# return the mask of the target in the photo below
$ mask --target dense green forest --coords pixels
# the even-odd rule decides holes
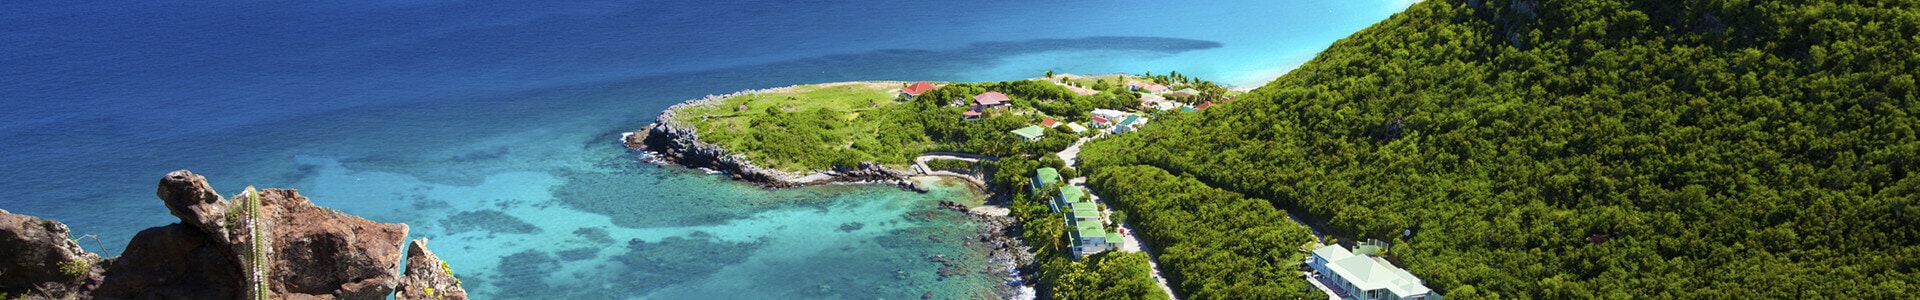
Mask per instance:
[[[1306,257],[1300,250],[1313,240],[1307,227],[1288,221],[1284,213],[1265,201],[1245,197],[1241,194],[1210,187],[1190,177],[1178,177],[1158,168],[1146,166],[1102,167],[1089,178],[1090,188],[1103,193],[1104,199],[1118,211],[1129,212],[1130,221],[1153,253],[1159,253],[1160,265],[1172,286],[1186,299],[1303,299],[1323,297],[1323,293],[1310,286],[1295,267]]]
[[[1503,1],[1429,0],[1343,40],[1294,71],[1253,92],[1199,113],[1160,118],[1142,131],[1089,143],[1080,158],[1092,174],[1152,174],[1154,168],[1302,213],[1345,239],[1393,239],[1392,257],[1450,299],[1507,298],[1907,298],[1920,289],[1920,232],[1913,223],[1920,214],[1920,178],[1911,176],[1919,162],[1920,93],[1914,78],[1920,63],[1920,1]],[[1278,266],[1246,262],[1224,268],[1232,273],[1258,273]],[[1125,195],[1150,186],[1097,183],[1108,194]],[[1130,212],[1136,220],[1150,214],[1195,213],[1195,207]],[[1201,198],[1201,205],[1231,205],[1230,198]]]

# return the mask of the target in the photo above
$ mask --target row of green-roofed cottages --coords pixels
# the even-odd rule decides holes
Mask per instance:
[[[1055,212],[1064,212],[1064,222],[1076,230],[1072,231],[1075,251],[1078,255],[1087,255],[1118,248],[1122,239],[1119,233],[1110,233],[1105,230],[1098,204],[1094,203],[1084,190],[1078,187],[1067,186],[1059,189],[1058,193],[1049,203],[1049,207]],[[1058,182],[1060,178],[1056,169],[1050,168],[1039,168],[1033,180],[1031,194],[1036,198],[1041,198],[1041,192],[1045,187]]]

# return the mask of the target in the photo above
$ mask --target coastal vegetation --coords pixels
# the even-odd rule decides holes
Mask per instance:
[[[1194,261],[1173,262],[1172,253],[1214,253],[1210,275],[1251,276],[1290,269],[1294,257],[1232,250],[1251,241],[1185,243],[1156,226],[1181,226],[1189,214],[1199,222],[1219,222],[1228,232],[1251,230],[1258,223],[1208,211],[1268,211],[1265,223],[1282,223],[1277,208],[1295,212],[1344,240],[1391,239],[1391,259],[1449,298],[1757,298],[1907,298],[1920,276],[1920,229],[1912,225],[1920,214],[1920,177],[1911,176],[1920,157],[1920,91],[1914,80],[1920,65],[1920,1],[1555,1],[1426,1],[1337,43],[1302,66],[1261,88],[1197,114],[1158,119],[1138,132],[1090,142],[1081,153],[1083,168],[1095,174],[1092,184],[1127,212],[1154,246],[1188,244],[1162,258],[1175,281],[1192,282]],[[1289,252],[1298,240],[1277,237],[1264,247]],[[1276,208],[1248,206],[1238,199],[1266,199]],[[1249,277],[1228,277],[1219,282],[1258,284]]]
[[[1047,128],[1041,140],[1025,142],[1007,132],[1031,125],[1049,117],[1072,121],[1087,119],[1086,111],[1096,108],[1120,108],[1138,104],[1138,96],[1119,86],[1091,95],[1081,96],[1058,84],[1040,80],[1018,80],[1000,82],[949,83],[906,101],[897,95],[899,83],[859,82],[797,86],[746,93],[707,103],[685,107],[676,112],[674,121],[694,128],[703,142],[719,145],[762,166],[790,172],[850,167],[862,162],[873,162],[902,169],[920,154],[933,151],[965,152],[999,157],[1045,155],[1065,149],[1079,137],[1063,127]],[[1003,109],[988,109],[980,120],[962,121],[973,96],[992,91],[1008,94],[1012,104]]]

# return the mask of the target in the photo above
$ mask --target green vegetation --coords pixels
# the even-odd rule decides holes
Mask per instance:
[[[1075,108],[1094,99],[1115,99],[1133,96],[1107,93],[1081,97],[1055,84],[1031,79],[1002,82],[945,84],[910,101],[896,101],[892,91],[900,87],[887,83],[840,83],[804,86],[737,96],[676,111],[676,121],[694,127],[702,140],[743,155],[761,166],[792,172],[854,166],[860,162],[875,162],[903,169],[922,153],[933,151],[951,151],[998,156],[1039,155],[1061,151],[1079,138],[1062,127],[1048,129],[1040,141],[1025,142],[1007,132],[1037,123],[1045,117],[1037,113],[1036,106]],[[1005,110],[989,110],[983,120],[962,121],[966,106],[951,103],[971,103],[972,96],[991,91],[1006,93],[1013,105]],[[1087,110],[1039,110],[1066,119],[1081,119]]]
[[[248,288],[252,299],[270,299],[271,293],[266,283],[268,264],[263,259],[267,259],[265,241],[259,228],[263,225],[261,220],[259,191],[254,187],[250,185],[243,191],[244,196],[236,209],[244,212],[244,223],[249,231],[248,235],[246,259],[245,263],[248,269],[247,280],[249,284]]]
[[[74,277],[83,277],[89,273],[92,267],[92,263],[84,257],[77,257],[59,263],[59,267],[62,273],[63,274]]]
[[[447,276],[455,279],[455,285],[462,285],[463,282],[456,276],[454,272],[446,261],[440,261],[440,266]]]
[[[926,162],[927,167],[936,170],[945,170],[959,172],[968,172],[976,170],[980,167],[980,163],[962,160],[946,159],[931,159]]]
[[[1186,299],[1228,299],[1259,298],[1266,299],[1311,298],[1322,295],[1301,278],[1296,266],[1306,257],[1293,247],[1313,241],[1306,227],[1287,220],[1284,212],[1274,209],[1267,201],[1244,197],[1240,194],[1209,187],[1190,177],[1179,177],[1150,166],[1101,167],[1089,178],[1090,188],[1102,193],[1104,201],[1120,212],[1129,212],[1134,228],[1154,253],[1160,253],[1161,266],[1171,285]]]
[[[1335,44],[1305,65],[1260,89],[1200,113],[1163,116],[1139,132],[1089,143],[1080,156],[1105,196],[1156,195],[1151,184],[1116,184],[1128,176],[1154,176],[1149,166],[1180,176],[1179,180],[1237,192],[1301,213],[1347,240],[1392,239],[1395,260],[1451,299],[1502,298],[1830,298],[1878,299],[1907,297],[1920,281],[1920,228],[1912,225],[1920,214],[1920,177],[1911,176],[1920,157],[1920,91],[1913,80],[1920,66],[1920,1],[1557,1],[1549,5],[1526,1],[1426,1]],[[1169,210],[1144,209],[1138,201],[1115,200],[1154,242],[1167,231],[1144,228],[1162,218],[1191,214],[1213,222],[1235,222],[1231,217],[1199,213],[1210,206],[1235,207],[1230,197],[1191,197]],[[1285,267],[1281,261],[1232,263],[1221,260],[1217,274],[1255,274]],[[1199,243],[1171,253],[1216,252],[1239,243]],[[1261,245],[1281,252],[1298,244],[1275,241]],[[1252,284],[1266,281],[1235,278],[1222,283]],[[1162,256],[1166,266],[1190,266]]]

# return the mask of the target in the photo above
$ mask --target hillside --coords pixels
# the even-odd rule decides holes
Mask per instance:
[[[1914,78],[1920,63],[1920,1],[1808,1],[1804,3],[1728,1],[1502,1],[1428,0],[1335,44],[1302,67],[1246,95],[1199,113],[1165,117],[1140,132],[1089,143],[1081,156],[1088,172],[1134,165],[1157,167],[1219,188],[1262,199],[1319,223],[1344,240],[1375,238],[1393,241],[1392,257],[1450,299],[1499,298],[1846,298],[1900,298],[1920,284],[1920,231],[1912,224],[1920,214],[1920,178],[1911,176],[1920,160],[1920,93]],[[1272,266],[1243,266],[1246,272]]]

